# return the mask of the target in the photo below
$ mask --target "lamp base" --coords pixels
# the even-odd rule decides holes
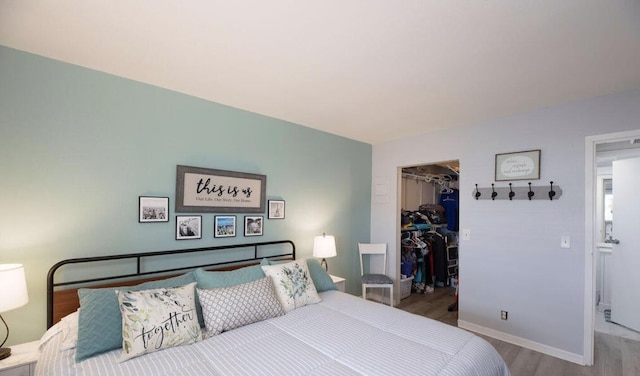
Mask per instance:
[[[11,348],[0,348],[0,360],[7,358],[11,355]]]
[[[321,262],[321,266],[324,268],[327,273],[328,271],[328,265],[326,259],[327,258],[323,258]]]

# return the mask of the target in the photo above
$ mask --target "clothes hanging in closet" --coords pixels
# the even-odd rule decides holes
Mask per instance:
[[[412,284],[412,291],[417,293],[432,292],[433,276],[431,245],[431,241],[425,238],[422,231],[412,231],[403,233],[402,246],[402,274],[414,277]]]
[[[443,207],[445,211],[445,215],[447,219],[447,229],[451,231],[458,231],[458,224],[459,202],[459,191],[456,189],[452,189],[449,191],[440,193],[439,204]]]
[[[431,240],[432,248],[434,269],[435,285],[440,287],[445,286],[447,277],[447,270],[446,247],[445,241],[444,237],[440,234],[433,232],[429,232],[423,235]]]

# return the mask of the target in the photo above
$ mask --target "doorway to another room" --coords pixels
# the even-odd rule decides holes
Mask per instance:
[[[459,178],[460,174],[459,160],[448,161],[410,166],[399,168],[401,175],[399,195],[400,213],[400,226],[398,233],[400,256],[399,264],[400,286],[400,302],[398,308],[457,326],[457,291],[459,266],[458,255]]]
[[[640,160],[640,138],[622,141],[596,144],[597,179],[596,196],[595,238],[597,251],[595,260],[596,270],[596,282],[595,287],[596,295],[596,312],[594,325],[595,331],[640,341],[640,327],[635,319],[626,320],[626,316],[638,316],[638,311],[632,306],[628,306],[624,301],[628,295],[627,288],[629,281],[626,277],[618,274],[624,274],[619,265],[615,265],[614,251],[623,252],[620,248],[620,237],[628,244],[629,239],[624,230],[620,231],[627,220],[624,215],[624,209],[629,208],[637,213],[638,206],[634,198],[625,197],[625,190],[624,185],[633,184],[625,181],[635,176],[640,178],[640,169],[637,162],[628,167],[627,164]],[[636,245],[631,251],[636,252],[640,250],[640,246]],[[633,218],[638,214],[632,214]],[[615,189],[617,184],[619,189]]]
[[[640,322],[638,314],[640,310],[640,291],[629,286],[637,286],[640,282],[640,277],[637,272],[640,267],[640,234],[636,231],[639,224],[637,213],[640,208],[640,198],[636,195],[637,187],[640,183],[640,130],[625,132],[586,137],[586,209],[588,226],[585,240],[587,253],[585,260],[586,285],[585,304],[585,364],[593,364],[594,348],[594,331],[627,339],[640,340]]]

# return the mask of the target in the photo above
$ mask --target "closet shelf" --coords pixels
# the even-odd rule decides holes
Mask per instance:
[[[408,226],[401,228],[401,232],[418,231],[427,231],[431,229],[432,225],[428,224],[418,224],[414,225]]]

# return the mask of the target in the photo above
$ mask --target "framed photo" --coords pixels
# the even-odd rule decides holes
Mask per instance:
[[[201,228],[202,216],[176,216],[176,240],[195,239],[201,239]]]
[[[265,209],[266,185],[266,175],[255,174],[195,167],[178,165],[176,179],[176,197],[175,212],[234,213],[264,213]]]
[[[284,219],[285,217],[285,201],[283,200],[269,200],[268,203],[268,219]]]
[[[169,222],[169,198],[167,197],[139,196],[139,223],[154,222]]]
[[[214,216],[214,237],[218,238],[227,237],[236,237],[236,216]]]
[[[264,216],[244,216],[244,237],[253,236],[262,236],[263,234]]]
[[[495,181],[526,180],[535,180],[540,179],[540,160],[541,150],[533,150],[509,153],[496,154],[495,159]]]

